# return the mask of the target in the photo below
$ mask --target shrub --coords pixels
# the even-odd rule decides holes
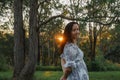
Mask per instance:
[[[62,70],[61,66],[37,66],[36,70],[41,71],[62,71]]]
[[[118,65],[105,59],[103,56],[100,55],[96,57],[95,61],[90,62],[88,63],[88,67],[89,71],[120,71],[120,67],[118,63]]]
[[[0,58],[0,71],[5,71],[9,70],[9,66],[8,65],[5,57],[1,55]]]

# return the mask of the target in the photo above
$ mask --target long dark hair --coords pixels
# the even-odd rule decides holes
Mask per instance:
[[[71,35],[72,29],[74,24],[79,24],[76,22],[71,22],[67,24],[64,30],[63,37],[64,40],[63,41],[61,44],[60,49],[60,53],[64,53],[63,52],[64,47],[67,42],[73,42]]]

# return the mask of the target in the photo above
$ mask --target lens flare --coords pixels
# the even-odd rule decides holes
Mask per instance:
[[[61,36],[62,37],[58,37],[58,39],[61,43],[63,41],[63,37]]]

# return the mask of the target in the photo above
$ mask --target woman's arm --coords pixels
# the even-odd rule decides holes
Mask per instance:
[[[76,67],[76,64],[73,57],[75,57],[75,55],[73,55],[77,52],[76,51],[71,44],[66,44],[66,47],[65,45],[64,50],[62,54],[61,55],[61,62],[62,68],[64,73],[62,78],[60,79],[62,80],[66,80],[67,78],[70,74]]]
[[[72,71],[71,67],[68,67],[66,68],[62,66],[67,62],[63,59],[61,59],[61,63],[63,71],[64,75],[63,73],[62,79],[63,78],[67,79],[68,76]]]

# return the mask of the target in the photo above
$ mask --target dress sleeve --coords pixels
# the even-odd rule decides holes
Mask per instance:
[[[76,52],[74,48],[72,47],[74,46],[68,45],[64,47],[64,50],[62,56],[61,54],[61,58],[65,59],[66,63],[62,66],[66,68],[67,67],[71,67],[72,69],[76,68],[75,58],[75,54]]]

